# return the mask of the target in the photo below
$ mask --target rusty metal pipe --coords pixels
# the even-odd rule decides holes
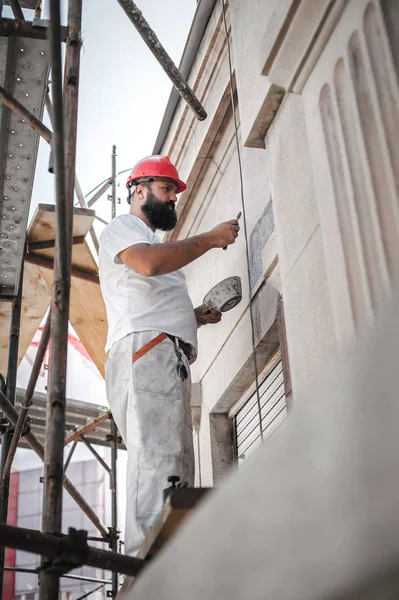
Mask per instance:
[[[75,544],[66,536],[60,537],[46,534],[33,530],[7,525],[0,525],[0,537],[1,541],[4,546],[23,550],[30,553],[41,554],[51,559],[56,559],[62,556],[67,557],[76,557],[78,550]],[[82,564],[95,567],[104,570],[117,571],[135,577],[147,563],[144,559],[128,556],[109,551],[99,549],[91,546],[87,546],[85,551],[82,547]],[[53,600],[59,596],[53,596]]]
[[[196,117],[201,121],[207,119],[207,113],[193,91],[185,80],[176,66],[143,16],[142,13],[132,0],[118,0],[118,2],[142,38],[171,80],[174,86],[181,96],[193,111]]]
[[[11,470],[12,463],[14,459],[18,444],[26,423],[29,409],[32,404],[32,399],[37,381],[44,358],[48,344],[50,335],[50,314],[49,312],[41,338],[26,390],[25,391],[21,409],[15,427],[3,473],[3,479],[7,478]]]
[[[0,102],[27,122],[27,123],[34,131],[40,135],[49,143],[51,142],[51,131],[18,101],[1,86],[0,87]]]
[[[65,445],[69,444],[72,441],[78,440],[83,435],[87,433],[106,420],[110,418],[111,412],[109,409],[107,412],[90,423],[82,427],[76,431],[67,438],[65,439],[64,444]]]
[[[111,476],[111,480],[110,487],[112,487],[112,475],[111,468],[106,462],[98,453],[93,447],[87,439],[82,435],[81,434],[80,439],[83,442],[93,455],[103,467],[107,473]]]
[[[109,532],[106,526],[96,514],[91,507],[77,489],[72,483],[68,477],[64,475],[63,478],[63,486],[93,524],[96,528],[102,535],[105,540],[109,537]]]
[[[118,432],[116,424],[112,417],[111,430],[111,471],[110,475],[111,481],[111,498],[112,520],[112,535],[109,543],[111,550],[116,551],[118,550],[118,538],[119,540],[118,523],[117,496],[117,467],[118,445]],[[112,591],[115,598],[118,592],[119,582],[118,573],[112,572]]]
[[[66,207],[68,215],[67,226],[71,229],[67,236],[72,236],[72,218],[74,194],[76,175],[76,159],[77,135],[79,84],[80,72],[80,55],[82,43],[81,33],[82,11],[82,0],[69,0],[68,13],[68,25],[69,33],[66,44],[64,76],[65,151],[66,191],[67,202]]]
[[[79,441],[75,440],[70,451],[66,460],[64,464],[64,473],[66,473],[66,471],[69,465],[75,450],[78,442]]]
[[[14,17],[18,20],[24,21],[25,19],[22,9],[20,5],[19,0],[9,0],[9,5],[11,6]]]
[[[73,202],[75,174],[77,114],[77,104],[79,68],[80,38],[82,0],[69,0],[68,13],[68,22],[69,34],[67,42],[65,62],[65,81],[64,92],[62,85],[61,30],[60,0],[50,0],[50,14],[49,43],[52,80],[53,127],[52,148],[54,159],[56,199],[56,238],[52,303],[51,308],[51,351],[49,367],[44,477],[43,511],[42,520],[44,533],[55,535],[61,533],[62,517],[63,454],[64,444],[68,333],[71,267]],[[40,576],[40,600],[51,600],[58,597],[60,589],[59,573],[51,571],[43,571]]]
[[[112,206],[111,211],[111,217],[112,219],[116,217],[116,147],[117,146],[113,145],[112,150],[112,178],[111,176],[112,181],[111,202]]]
[[[108,538],[109,533],[107,528],[93,511],[91,507],[72,483],[67,476],[64,475],[63,482],[64,487],[100,533],[102,534],[104,538]],[[9,401],[3,392],[0,391],[0,408],[4,413],[12,425],[16,425],[18,418],[18,414],[16,410]],[[33,433],[29,432],[24,436],[26,441],[41,459],[44,460],[44,448]]]
[[[0,23],[0,36],[14,36],[37,39],[46,40],[47,38],[47,27],[39,26],[33,26],[32,22],[12,19],[7,19],[3,18]],[[65,41],[68,35],[67,28],[62,27],[62,40]]]

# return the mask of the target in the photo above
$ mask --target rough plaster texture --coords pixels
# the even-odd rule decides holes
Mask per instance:
[[[209,23],[188,80],[207,108],[209,118],[201,123],[195,120],[188,109],[180,101],[162,149],[176,162],[182,177],[187,179],[189,188],[180,198],[177,208],[180,215],[178,228],[167,239],[181,239],[209,230],[218,223],[234,217],[243,210],[240,195],[240,184],[237,155],[230,101],[226,46],[219,2],[217,3]],[[199,332],[199,356],[192,370],[193,382],[201,382],[203,397],[201,424],[199,431],[201,474],[203,482],[213,483],[213,472],[210,454],[211,437],[209,415],[213,411],[226,412],[252,382],[254,375],[252,353],[251,326],[248,310],[249,292],[245,238],[243,230],[237,242],[225,252],[218,250],[211,251],[185,269],[189,289],[194,305],[199,305],[210,288],[226,277],[237,275],[242,279],[243,299],[240,305],[224,315],[220,325],[201,328]],[[242,160],[247,230],[250,241],[250,258],[253,281],[253,311],[255,338],[260,341],[259,360],[261,365],[275,349],[277,337],[274,326],[281,284],[277,290],[272,280],[262,287],[263,275],[273,273],[277,260],[276,241],[272,234],[274,227],[270,190],[267,151],[254,148],[242,148]],[[256,35],[260,40],[261,32],[256,16],[251,13],[249,27],[257,26]],[[254,89],[247,98],[257,100]],[[198,409],[194,418],[198,422]]]
[[[308,71],[312,66],[303,64],[307,62],[313,65],[317,58],[320,48],[314,49],[314,41],[320,33],[320,29],[326,25],[326,21],[330,21],[326,29],[333,27],[347,0],[302,0],[298,3],[294,0],[281,0],[276,5],[267,23],[262,40],[259,46],[259,52],[264,62],[263,72],[273,84],[280,86],[287,91],[291,91],[297,85],[297,79],[302,75],[301,71]],[[310,61],[308,54],[312,54],[312,50],[314,51]]]
[[[311,159],[309,151],[301,96],[294,94],[287,94],[279,114],[270,129],[266,139],[269,156],[269,167],[271,190],[275,215],[278,226],[279,240],[278,244],[283,280],[289,272],[319,223],[319,214],[314,190]]]
[[[359,338],[356,346],[335,359],[326,374],[307,390],[300,407],[243,469],[230,475],[202,504],[164,551],[142,574],[132,589],[131,598],[137,600],[152,598],[164,599],[219,600],[272,598],[276,600],[346,600],[353,598],[372,600],[391,600],[399,596],[399,582],[397,574],[399,550],[399,531],[395,524],[398,520],[399,490],[397,479],[399,468],[399,439],[396,428],[399,418],[396,377],[399,343],[398,294],[394,303],[378,318],[374,329]]]
[[[250,236],[250,272],[251,290],[253,290],[256,284],[263,278],[264,274],[262,259],[262,252],[275,227],[272,202],[270,199],[263,212],[259,220],[253,229]]]
[[[263,63],[260,52],[248,52],[248,40],[251,39],[251,48],[257,49],[261,46],[266,24],[271,16],[274,6],[278,4],[277,0],[267,2],[256,0],[230,0],[230,15],[232,27],[232,43],[240,109],[240,115],[242,130],[242,137],[244,144],[253,147],[264,148],[264,137],[268,124],[273,118],[281,101],[284,91],[275,85],[266,77],[262,76]]]
[[[226,251],[212,250],[195,262],[187,266],[185,270],[190,294],[194,305],[201,304],[205,295],[212,287],[225,278],[234,275],[240,276],[242,280],[243,300],[235,309],[223,315],[222,323],[216,326],[207,326],[199,330],[199,356],[193,367],[193,381],[201,381],[218,356],[222,362],[232,363],[232,377],[245,359],[249,350],[237,340],[233,355],[226,352],[225,345],[246,310],[249,294],[245,238],[243,229],[236,243]],[[194,235],[210,229],[218,223],[230,218],[234,218],[242,208],[241,204],[238,165],[233,136],[232,127],[226,129],[220,138],[214,161],[220,165],[217,170],[211,169],[213,177],[205,178],[195,191],[198,200],[187,216],[181,230],[181,235]],[[248,150],[242,154],[245,182],[245,205],[249,235],[260,220],[270,200],[267,163],[264,150]],[[212,395],[212,402],[207,405],[211,411],[219,396]],[[266,219],[270,226],[271,219],[267,210]],[[260,247],[266,242],[262,233]],[[219,394],[225,390],[218,387]],[[243,228],[243,217],[240,224]]]
[[[227,473],[229,473],[232,467],[234,458],[234,454],[233,450],[234,446],[233,428],[232,421],[227,414],[210,413],[210,430],[211,452],[212,460],[213,482],[217,486]]]
[[[390,52],[390,45],[396,41],[399,18],[399,4],[395,2],[382,3],[378,1],[359,0],[347,3],[341,18],[325,45],[317,63],[303,89],[303,98],[322,227],[331,299],[339,343],[345,345],[364,325],[373,320],[375,310],[390,296],[392,283],[398,272],[399,234],[398,173],[396,166],[399,158],[398,149],[399,122],[397,74]],[[391,26],[397,33],[391,41]],[[383,16],[390,24],[386,30]],[[384,14],[389,4],[389,12]]]
[[[301,97],[295,94],[288,94],[275,121],[269,131],[266,142],[270,156],[270,176],[277,233],[277,242],[284,302],[289,354],[294,396],[324,364],[331,355],[336,343],[327,279],[322,238],[320,234],[319,215],[313,183],[312,164],[309,151]]]
[[[318,227],[282,285],[290,367],[294,396],[310,382],[321,370],[325,368],[333,355],[337,344],[334,332],[334,326],[330,306],[330,299],[326,279],[322,237],[320,227]]]
[[[242,231],[237,242],[225,252],[216,250],[210,252],[185,269],[191,297],[195,305],[200,304],[206,292],[219,281],[228,276],[237,275],[242,278],[243,300],[235,309],[223,315],[222,323],[216,326],[208,326],[199,330],[199,356],[192,370],[193,380],[201,382],[206,411],[202,410],[201,425],[199,436],[202,485],[211,485],[213,481],[213,469],[210,455],[211,441],[208,415],[214,410],[227,411],[253,381],[254,374],[252,357],[251,326],[248,310],[249,289],[244,235]],[[195,191],[197,199],[192,206],[183,224],[180,236],[193,235],[210,229],[217,223],[235,216],[242,209],[239,191],[238,163],[231,124],[219,139],[219,145],[200,186]],[[265,271],[276,258],[276,244],[269,234],[271,229],[270,198],[266,152],[261,150],[243,149],[243,163],[247,225],[249,233],[265,221],[268,227],[258,233],[253,256],[253,264],[260,261]],[[254,325],[257,339],[262,339],[274,324],[279,293],[272,283],[259,292],[253,304]],[[261,364],[276,348],[276,335],[272,334],[269,343],[266,338],[261,345],[259,360]],[[267,260],[262,262],[262,249],[269,245],[270,264]]]
[[[213,484],[213,471],[211,449],[210,418],[210,414],[207,406],[203,406],[201,412],[201,426],[198,435],[198,443],[199,451],[198,456],[199,460],[196,466],[198,479],[200,477],[202,487],[211,487]]]

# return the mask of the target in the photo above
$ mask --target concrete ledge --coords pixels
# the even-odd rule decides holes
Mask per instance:
[[[250,130],[248,135],[245,140],[244,144],[246,147],[257,148],[265,148],[265,136],[280,106],[285,94],[285,90],[277,85],[271,84],[263,102]]]

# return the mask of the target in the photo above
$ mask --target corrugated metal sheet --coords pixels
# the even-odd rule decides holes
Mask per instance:
[[[267,375],[261,383],[259,387],[260,407],[259,411],[258,401],[256,391],[252,394],[243,407],[235,415],[236,447],[239,467],[256,451],[262,443],[261,436],[261,428],[262,426],[263,438],[265,441],[279,426],[286,419],[287,411],[282,366],[282,361],[280,360]]]

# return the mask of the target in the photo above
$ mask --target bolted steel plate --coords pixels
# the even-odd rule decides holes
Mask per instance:
[[[28,217],[38,149],[39,137],[25,121],[0,104],[0,298],[12,298],[17,294],[22,264]],[[44,101],[48,78],[48,43],[44,40],[14,37],[7,38],[3,37],[0,41],[0,84],[41,121],[43,115]]]

